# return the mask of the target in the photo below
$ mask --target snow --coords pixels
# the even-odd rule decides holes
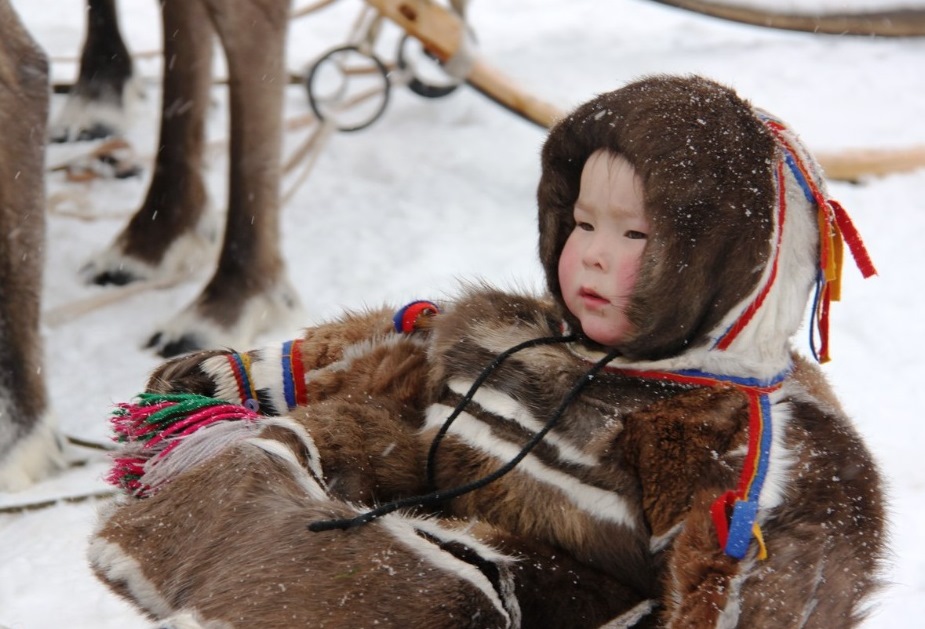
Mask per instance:
[[[466,86],[445,99],[426,100],[398,87],[382,119],[362,132],[333,136],[309,178],[283,210],[283,245],[291,278],[299,290],[309,324],[347,309],[453,294],[460,279],[482,278],[505,287],[541,288],[543,279],[536,257],[535,195],[542,131],[507,112]],[[701,73],[731,85],[755,103],[788,121],[815,151],[925,145],[925,74],[921,70],[925,40],[833,37],[771,31],[701,17],[639,0],[490,0],[471,4],[471,21],[483,57],[540,97],[566,109],[648,72]],[[921,414],[909,395],[925,382],[922,280],[913,274],[925,266],[925,169],[852,184],[832,183],[831,192],[853,215],[880,273],[865,282],[848,262],[842,301],[832,307],[832,362],[823,367],[879,462],[889,485],[891,554],[887,587],[877,598],[867,629],[915,626],[925,615],[925,469],[920,458],[925,435]],[[114,404],[137,393],[159,359],[140,347],[151,332],[189,302],[206,279],[205,272],[176,287],[138,294],[61,322],[49,316],[81,300],[112,291],[80,285],[76,273],[85,259],[107,245],[143,197],[146,179],[69,184],[55,172],[48,177],[48,193],[87,203],[99,217],[86,222],[58,214],[49,215],[44,303],[47,377],[58,422],[67,434],[94,441],[107,439],[107,417]],[[0,513],[0,625],[13,629],[40,629],[61,626],[126,629],[150,624],[93,578],[85,559],[86,544],[104,500],[90,500],[16,514]],[[82,0],[13,0],[13,5],[52,58],[55,79],[71,79],[84,30]],[[288,66],[298,72],[325,50],[345,41],[361,3],[344,0],[292,25]],[[104,490],[105,462],[91,452],[92,463],[16,496],[0,495],[6,501]],[[140,156],[149,157],[154,150],[160,60],[139,60],[140,72],[150,80],[129,138]],[[128,46],[135,51],[158,50],[160,42],[156,1],[119,3]],[[226,137],[225,89],[215,87],[209,132],[217,142]],[[906,2],[815,0],[799,4],[829,10],[910,5]],[[225,158],[218,150],[207,173],[215,206],[223,207]],[[294,85],[287,93],[287,118],[308,112],[304,89]],[[49,147],[48,164],[55,164],[90,147]],[[289,132],[286,151],[292,151],[306,132]],[[293,337],[298,330],[282,330],[274,338]],[[382,48],[384,58],[394,59],[394,48]]]

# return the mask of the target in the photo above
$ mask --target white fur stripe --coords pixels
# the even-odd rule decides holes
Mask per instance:
[[[791,406],[786,400],[790,397],[791,386],[786,381],[782,388],[770,394],[772,437],[767,471],[759,498],[759,505],[765,513],[783,503],[788,492],[788,486],[790,479],[790,472],[794,459],[791,452],[786,448],[784,437],[792,417]]]
[[[273,426],[286,429],[295,434],[299,439],[305,449],[308,453],[308,466],[318,482],[323,485],[323,471],[320,453],[315,443],[308,432],[303,425],[288,417],[274,417],[261,420],[261,426]]]
[[[282,357],[282,345],[275,345],[262,348],[257,353],[252,353],[251,377],[255,392],[264,391],[272,404],[276,413],[281,415],[286,413],[290,410],[285,397],[283,379],[283,372],[281,363]]]
[[[651,553],[656,553],[662,550],[670,544],[674,539],[684,528],[684,522],[682,521],[676,524],[663,534],[658,536],[653,536],[650,538],[649,549]]]
[[[527,408],[520,404],[510,396],[490,387],[482,386],[476,392],[472,400],[487,411],[500,417],[514,422],[534,433],[541,431],[544,425],[531,414]],[[598,459],[584,452],[561,437],[550,432],[544,437],[544,442],[554,446],[558,451],[560,459],[569,463],[589,467],[598,465]],[[453,378],[448,383],[451,390],[461,396],[466,396],[473,383],[472,381]]]
[[[563,496],[579,508],[597,518],[621,524],[635,530],[636,523],[626,502],[620,495],[583,483],[573,476],[546,466],[533,455],[527,455],[515,469],[529,475],[539,481],[557,488],[562,492]],[[490,427],[470,414],[463,412],[452,423],[449,432],[473,448],[490,455],[505,463],[519,454],[520,448],[514,444],[500,438],[491,431]],[[426,428],[439,428],[454,409],[442,404],[433,404],[427,411]]]
[[[317,482],[299,462],[296,456],[288,446],[274,439],[252,438],[247,443],[255,446],[274,456],[286,464],[290,471],[294,480],[302,487],[310,498],[317,500],[325,500],[329,499],[321,485]]]
[[[140,480],[141,484],[150,486],[153,492],[190,469],[219,455],[227,449],[254,436],[258,428],[254,421],[230,420],[217,422],[205,426],[186,436],[179,437],[179,443],[164,457],[154,456],[144,464],[144,473]]]
[[[168,616],[175,611],[166,599],[160,594],[158,589],[145,575],[138,561],[123,551],[120,545],[106,540],[100,537],[94,537],[89,544],[87,555],[90,563],[106,580],[115,585],[124,584],[136,604],[151,615],[159,618]]]
[[[735,629],[738,625],[741,612],[741,592],[743,583],[751,574],[754,563],[754,554],[751,558],[747,558],[737,564],[738,571],[730,580],[726,589],[727,598],[725,608],[720,612],[714,629]]]
[[[518,599],[516,598],[514,578],[510,571],[504,568],[514,563],[514,558],[503,554],[472,536],[460,530],[441,527],[435,521],[423,519],[417,519],[414,525],[416,529],[423,531],[436,538],[462,544],[475,551],[483,559],[489,561],[499,567],[499,586],[498,593],[502,600],[505,608],[511,615],[512,627],[519,627],[521,623],[521,612]]]
[[[421,521],[390,513],[379,520],[382,526],[396,539],[432,565],[444,572],[451,574],[469,583],[484,595],[507,621],[506,627],[517,627],[519,623],[515,624],[515,620],[508,611],[494,587],[484,574],[474,566],[441,549],[436,545],[417,535],[415,528]],[[469,540],[463,543],[469,544]]]
[[[628,629],[634,626],[645,617],[652,613],[656,606],[657,602],[653,599],[649,599],[641,602],[626,612],[602,625],[599,629]]]

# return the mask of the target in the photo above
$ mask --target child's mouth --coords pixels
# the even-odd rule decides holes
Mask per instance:
[[[590,307],[601,307],[610,303],[609,301],[591,289],[581,288],[579,291],[579,297]]]

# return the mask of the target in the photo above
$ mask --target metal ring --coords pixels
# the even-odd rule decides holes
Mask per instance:
[[[410,70],[411,77],[408,83],[408,88],[414,93],[426,98],[439,98],[447,96],[456,90],[462,83],[462,81],[445,86],[429,84],[415,75],[412,67]],[[409,69],[405,54],[405,46],[408,40],[413,38],[406,34],[400,40],[398,46],[396,63],[398,68],[402,70]],[[440,64],[439,60],[434,58],[435,63]],[[430,56],[425,50],[425,55]]]
[[[387,69],[380,59],[374,55],[364,52],[354,45],[346,45],[329,50],[313,64],[306,78],[306,88],[311,109],[320,121],[325,122],[329,116],[335,127],[341,132],[353,132],[366,128],[378,120],[384,112],[389,102],[391,84],[389,78]],[[377,73],[383,78],[383,85],[382,102],[369,119],[351,126],[343,126],[337,123],[336,117],[322,111],[325,99],[316,96],[316,87],[314,83],[318,75],[318,70],[327,62],[331,61],[337,54],[354,52],[372,61]],[[342,99],[347,92],[346,85],[349,78],[345,77],[343,86],[336,92],[335,99]]]

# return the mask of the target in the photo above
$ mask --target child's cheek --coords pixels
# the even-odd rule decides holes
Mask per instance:
[[[575,264],[574,246],[570,246],[571,238],[566,244],[559,258],[558,271],[558,276],[560,287],[564,291],[571,287],[574,279],[576,263]]]

